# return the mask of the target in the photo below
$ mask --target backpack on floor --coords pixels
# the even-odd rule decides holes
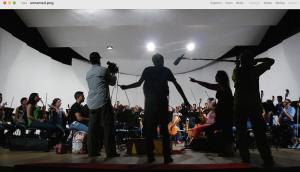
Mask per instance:
[[[87,153],[87,133],[83,131],[78,131],[74,133],[72,140],[72,153],[83,154]]]
[[[55,150],[57,154],[66,154],[67,153],[69,149],[68,148],[69,145],[68,144],[64,144],[60,143],[55,145]]]

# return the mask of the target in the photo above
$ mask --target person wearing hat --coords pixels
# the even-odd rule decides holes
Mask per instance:
[[[119,156],[116,151],[115,134],[114,120],[114,116],[110,98],[109,93],[109,85],[114,86],[116,83],[116,77],[110,73],[108,69],[102,66],[100,62],[101,57],[98,52],[92,52],[90,55],[90,61],[92,66],[86,75],[86,78],[89,90],[87,100],[87,104],[90,110],[89,124],[88,131],[88,141],[87,145],[88,151],[88,155],[91,157],[96,156],[100,156],[100,150],[102,147],[103,141],[105,149],[107,158],[110,158]]]
[[[139,81],[135,83],[128,85],[120,85],[121,89],[127,89],[139,87],[144,81],[143,89],[145,97],[144,116],[144,131],[146,139],[148,162],[150,163],[155,161],[154,154],[153,155],[154,145],[153,140],[156,135],[156,128],[160,123],[160,132],[163,136],[163,147],[164,163],[168,163],[173,162],[171,155],[170,140],[168,130],[169,117],[168,116],[168,100],[169,94],[168,81],[173,82],[173,83],[183,99],[185,104],[190,108],[190,105],[180,85],[179,85],[170,69],[164,67],[164,60],[163,56],[159,54],[155,54],[152,58],[154,66],[152,66],[145,68]]]

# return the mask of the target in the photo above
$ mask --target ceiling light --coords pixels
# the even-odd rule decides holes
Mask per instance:
[[[113,48],[113,46],[107,46],[108,51],[109,50],[112,50]]]
[[[149,42],[146,47],[147,47],[147,50],[151,52],[153,52],[155,49],[156,48],[154,43],[153,42]]]
[[[195,47],[195,44],[193,43],[189,43],[189,45],[188,43],[186,47],[188,51],[193,51]]]

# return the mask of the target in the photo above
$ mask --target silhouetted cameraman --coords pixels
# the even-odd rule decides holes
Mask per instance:
[[[109,63],[109,68],[102,67],[100,61],[101,56],[96,52],[92,52],[90,55],[90,61],[92,65],[91,69],[87,72],[86,77],[89,89],[87,100],[87,104],[90,110],[90,117],[88,131],[88,152],[89,156],[100,156],[100,150],[102,147],[102,140],[104,140],[104,145],[107,157],[110,158],[120,156],[116,152],[115,134],[114,119],[114,115],[109,94],[109,85],[114,86],[116,83],[116,77],[110,72],[117,72],[117,68],[115,64]]]

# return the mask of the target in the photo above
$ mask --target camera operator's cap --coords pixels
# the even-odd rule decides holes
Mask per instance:
[[[93,59],[97,59],[95,58],[99,59],[97,58],[101,59],[102,58],[98,52],[93,52],[91,53],[90,54],[90,60]]]

